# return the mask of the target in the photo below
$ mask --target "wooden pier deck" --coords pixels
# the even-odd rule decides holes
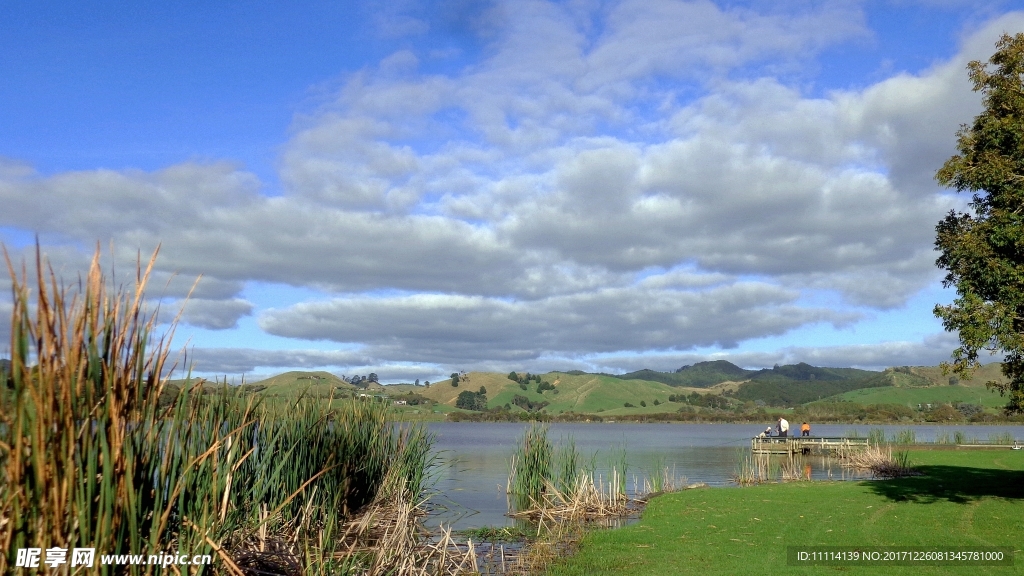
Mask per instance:
[[[751,443],[751,449],[753,453],[762,454],[788,454],[835,453],[846,452],[868,448],[870,444],[868,438],[795,436],[787,437],[753,437]]]

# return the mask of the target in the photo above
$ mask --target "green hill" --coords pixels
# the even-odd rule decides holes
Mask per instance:
[[[878,372],[849,368],[827,368],[815,367],[803,362],[793,365],[775,366],[774,368],[760,370],[750,376],[751,380],[827,381],[852,380],[870,378],[877,376]]]
[[[272,396],[295,396],[304,393],[316,396],[327,396],[331,394],[348,393],[355,391],[356,387],[331,373],[323,371],[290,371],[259,381],[246,384],[240,387],[241,390],[251,392],[263,392]],[[373,387],[379,389],[380,384]]]
[[[643,380],[624,380],[614,376],[580,373],[552,372],[540,375],[541,381],[552,385],[553,389],[537,392],[538,382],[531,381],[523,387],[520,383],[509,379],[507,374],[472,372],[455,387],[451,386],[451,380],[436,382],[429,387],[387,386],[385,390],[399,394],[413,391],[438,403],[454,407],[459,394],[467,390],[476,392],[483,386],[486,391],[488,409],[507,406],[513,411],[531,410],[552,413],[572,412],[583,413],[598,413],[604,416],[626,415],[677,411],[680,404],[670,403],[668,397],[678,393],[678,389],[659,382]],[[625,407],[628,402],[634,407]]]
[[[724,382],[745,380],[758,371],[743,369],[727,361],[719,360],[695,363],[694,365],[686,365],[673,372],[661,372],[645,369],[621,375],[614,377],[625,380],[645,380],[663,383],[672,386],[680,386],[700,388],[706,388]]]
[[[891,379],[881,373],[875,372],[872,376],[844,379],[836,378],[828,380],[795,380],[778,376],[753,379],[740,385],[733,395],[738,399],[755,401],[759,400],[771,406],[794,406],[818,400],[853,390],[886,387],[892,387]]]
[[[593,374],[578,371],[549,373],[533,376],[529,382],[512,381],[507,374],[473,372],[463,376],[457,388],[447,379],[427,386],[373,384],[369,392],[395,397],[411,393],[431,401],[431,411],[455,411],[459,395],[468,391],[476,394],[484,388],[487,409],[506,408],[513,412],[526,412],[600,414],[603,418],[674,412],[685,406],[725,406],[735,408],[749,401],[776,407],[791,407],[819,401],[848,401],[866,405],[881,404],[900,404],[916,409],[917,405],[963,402],[991,408],[1001,407],[1006,401],[983,387],[984,380],[1001,378],[998,364],[984,366],[973,381],[951,386],[938,367],[896,367],[880,372],[848,368],[817,367],[802,363],[759,370],[747,370],[722,360],[685,366],[674,372],[643,370],[621,375]],[[362,391],[330,373],[295,371],[243,386],[244,391],[259,391],[272,396],[293,397],[303,392],[317,396]],[[518,373],[519,380],[524,380],[525,373]]]
[[[1007,399],[994,391],[990,391],[983,387],[971,386],[946,386],[916,387],[892,387],[854,390],[837,395],[829,400],[847,401],[863,404],[900,404],[913,408],[930,403],[934,405],[943,404],[952,404],[958,402],[980,405],[987,408],[1001,408],[1006,405]]]
[[[1002,365],[998,362],[993,362],[982,366],[976,370],[971,379],[962,379],[950,374],[943,374],[940,367],[926,367],[922,366],[898,367],[891,369],[899,373],[908,373],[927,380],[933,385],[939,386],[950,385],[952,381],[961,386],[985,387],[986,382],[993,381],[1003,383],[1007,381],[1001,371]]]

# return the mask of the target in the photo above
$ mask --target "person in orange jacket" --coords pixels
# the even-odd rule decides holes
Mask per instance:
[[[807,422],[803,422],[801,426],[801,436],[810,436],[810,426]]]

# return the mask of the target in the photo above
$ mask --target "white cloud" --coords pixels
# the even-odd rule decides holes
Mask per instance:
[[[641,356],[631,355],[605,355],[589,360],[588,369],[615,373],[624,373],[646,368],[663,371],[673,371],[682,366],[704,361],[725,360],[749,369],[769,368],[776,364],[782,365],[803,362],[817,366],[834,367],[854,367],[872,370],[879,370],[893,366],[933,366],[950,359],[950,354],[959,344],[954,334],[938,333],[926,337],[919,341],[887,341],[869,344],[807,347],[786,347],[772,352],[750,351],[734,352],[728,351],[706,354],[685,352],[677,353],[658,353]],[[982,359],[987,363],[1000,358]]]
[[[534,362],[558,354],[572,363],[588,355],[730,345],[817,322],[850,323],[865,308],[896,308],[937,278],[932,249],[935,222],[962,201],[937,189],[931,174],[953,150],[954,133],[980,106],[965,79],[966,60],[986,57],[1000,31],[1024,28],[1024,14],[1005,15],[964,40],[962,53],[917,75],[901,74],[864,88],[810,96],[787,80],[786,70],[829,45],[864,37],[864,19],[855,4],[831,3],[796,13],[788,8],[720,8],[708,2],[657,1],[565,6],[536,1],[482,6],[456,25],[480,41],[481,59],[445,75],[419,71],[426,55],[405,48],[348,77],[335,102],[300,119],[279,158],[284,195],[265,197],[257,177],[229,163],[186,162],[153,172],[93,170],[40,175],[16,160],[0,160],[0,227],[41,234],[51,260],[72,279],[96,242],[113,242],[118,269],[133,270],[136,255],[163,246],[152,288],[164,299],[181,299],[202,275],[184,320],[198,326],[226,330],[254,309],[240,294],[248,282],[309,287],[336,299],[264,312],[259,324],[275,335],[355,343],[370,362]],[[398,35],[420,35],[436,22],[398,9],[385,15]],[[805,303],[800,291],[835,291],[845,299],[836,311]]]
[[[365,344],[365,352],[375,357],[412,362],[476,363],[491,361],[529,361],[548,355],[570,358],[596,352],[656,349],[685,349],[701,346],[733,347],[742,340],[761,335],[777,335],[807,323],[829,322],[839,326],[856,320],[855,314],[795,306],[796,293],[760,283],[738,283],[699,291],[617,288],[529,301],[511,301],[456,295],[419,295],[383,298],[353,297],[317,303],[306,303],[267,312],[259,319],[261,328],[277,336]]]
[[[357,352],[343,351],[299,350],[269,350],[234,348],[196,348],[188,350],[183,358],[179,358],[178,370],[192,369],[196,374],[239,374],[252,372],[258,368],[318,369],[325,366],[336,367],[362,366],[372,363],[373,360]]]

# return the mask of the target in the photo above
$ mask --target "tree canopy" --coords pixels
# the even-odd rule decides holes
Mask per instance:
[[[966,378],[980,365],[979,352],[1004,353],[1003,372],[1009,381],[1003,384],[989,381],[989,386],[1008,396],[1007,412],[1024,413],[1024,33],[1001,36],[989,62],[972,61],[967,67],[973,90],[982,94],[983,111],[968,125],[962,125],[957,134],[957,153],[946,161],[935,177],[942,185],[973,193],[969,212],[951,211],[937,226],[936,246],[941,253],[936,263],[947,272],[943,285],[956,288],[957,297],[951,305],[937,305],[933,313],[942,320],[945,329],[958,333],[960,344],[945,367]]]

